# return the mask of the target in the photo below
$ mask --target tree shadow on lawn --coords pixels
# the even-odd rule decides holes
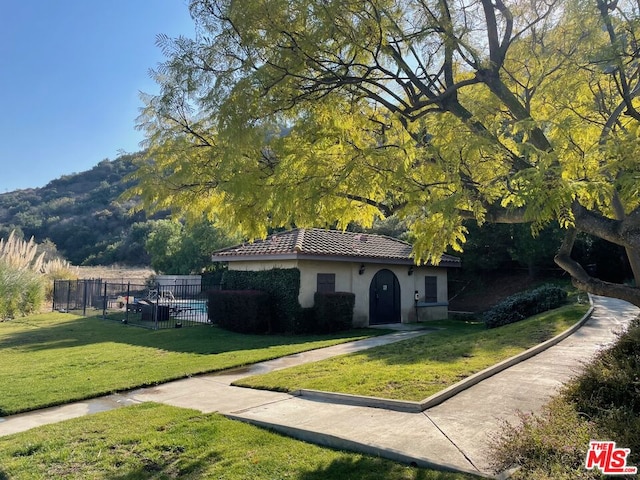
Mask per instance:
[[[113,480],[135,480],[151,478],[180,478],[184,477],[193,478],[205,478],[200,475],[205,473],[210,464],[221,461],[221,457],[214,452],[210,453],[188,463],[182,462],[179,469],[176,468],[176,459],[170,456],[160,461],[156,461],[148,459],[140,467],[123,472],[120,467],[119,474],[108,477]]]
[[[340,480],[344,479],[363,480],[394,479],[417,480],[458,480],[467,479],[471,480],[477,478],[470,475],[455,474],[450,472],[420,469],[373,457],[363,456],[357,460],[345,459],[334,460],[328,466],[312,471],[294,473],[293,478],[300,480]],[[197,478],[206,474],[210,464],[224,460],[224,459],[212,452],[207,455],[186,465],[182,464],[178,473],[173,459],[164,462],[148,461],[138,468],[123,472],[110,478],[114,480],[130,480],[150,478],[176,478],[180,477]],[[251,475],[251,467],[248,467],[247,475]]]
[[[461,480],[466,477],[470,480],[477,478],[470,475],[457,474],[449,472],[421,469],[409,467],[372,457],[363,457],[355,461],[348,459],[341,459],[335,460],[325,467],[311,472],[302,473],[297,479],[302,480],[358,479],[359,480],[397,479],[416,480]]]
[[[500,349],[511,349],[515,348],[525,350],[554,336],[551,327],[543,324],[535,324],[527,325],[526,333],[515,333],[516,325],[508,326],[487,330],[482,327],[472,327],[465,330],[459,329],[443,330],[393,344],[373,348],[352,354],[354,356],[368,362],[379,362],[391,365],[404,365],[419,364],[427,361],[445,363],[451,363],[473,358],[481,350],[496,351]]]
[[[69,314],[55,324],[51,321],[15,322],[25,324],[25,330],[4,335],[0,332],[0,349],[11,348],[28,351],[38,351],[112,342],[175,352],[209,355],[242,350],[252,350],[340,338],[353,338],[367,334],[378,335],[385,332],[364,329],[348,331],[333,335],[251,335],[232,332],[210,325],[199,325],[179,329],[151,330],[122,324],[96,317],[76,317]]]

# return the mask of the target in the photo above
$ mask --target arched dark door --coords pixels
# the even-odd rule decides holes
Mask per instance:
[[[369,319],[370,324],[400,323],[401,319],[400,296],[400,288],[398,280],[394,273],[386,268],[378,271],[371,281],[369,295],[370,302]]]

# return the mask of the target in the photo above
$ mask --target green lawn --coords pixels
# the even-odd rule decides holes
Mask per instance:
[[[544,313],[523,321],[495,329],[485,330],[483,324],[452,321],[432,322],[434,326],[447,328],[417,338],[379,347],[361,352],[239,380],[234,385],[281,391],[292,391],[300,389],[310,389],[403,400],[420,401],[481,370],[519,353],[562,332],[579,320],[589,308],[585,305],[571,305]]]
[[[95,318],[87,318],[58,313],[49,313],[0,323],[0,415],[6,415],[146,385],[154,384],[195,374],[231,368],[384,333],[374,329],[364,329],[323,336],[242,335],[207,325],[178,329],[153,331]]]
[[[391,479],[398,480],[472,480],[474,476],[413,468],[382,459],[359,454],[340,452],[298,441],[243,423],[229,420],[217,414],[201,414],[197,411],[149,403],[44,426],[22,433],[0,438],[0,478],[25,479],[118,479],[123,480],[148,479],[195,479],[210,478],[230,480],[290,479],[295,480]]]

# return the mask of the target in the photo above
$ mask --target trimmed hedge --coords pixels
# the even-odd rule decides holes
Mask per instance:
[[[264,334],[269,330],[270,313],[269,304],[269,295],[263,291],[253,290],[214,290],[209,292],[209,319],[223,328],[240,333]]]
[[[317,329],[316,326],[316,316],[314,307],[310,307],[308,308],[301,308],[297,317],[294,330],[295,334],[308,334],[315,333]]]
[[[551,285],[545,285],[530,291],[523,292],[510,296],[487,311],[483,315],[483,320],[487,328],[493,328],[517,322],[536,314],[559,307],[565,303],[567,296],[567,292],[563,289],[559,287]]]
[[[355,301],[355,294],[347,292],[317,292],[314,294],[315,326],[315,333],[332,333],[352,328],[353,322],[353,313]]]
[[[259,290],[267,293],[271,304],[270,321],[271,333],[290,333],[296,331],[297,320],[300,315],[300,305],[298,299],[300,287],[300,271],[296,268],[291,269],[276,269],[257,271],[243,271],[229,270],[224,273],[222,286],[224,290]]]

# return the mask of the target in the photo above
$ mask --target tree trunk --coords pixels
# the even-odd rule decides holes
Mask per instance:
[[[577,232],[575,229],[569,229],[561,246],[553,261],[570,275],[573,283],[575,287],[592,294],[622,299],[640,307],[640,288],[633,287],[628,285],[606,282],[590,276],[578,262],[571,258],[571,253]]]
[[[636,287],[640,287],[640,255],[638,251],[629,247],[625,247],[626,254],[633,274]],[[616,218],[621,221],[626,219],[626,213],[617,193],[615,193],[612,202]]]

